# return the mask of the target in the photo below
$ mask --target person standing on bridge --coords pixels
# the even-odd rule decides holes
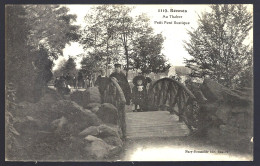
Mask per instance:
[[[130,105],[131,93],[131,89],[127,79],[125,75],[121,70],[121,64],[117,64],[113,65],[115,66],[115,72],[113,72],[110,76],[110,78],[113,77],[117,79],[118,83],[120,86],[124,94],[126,101],[126,105]]]
[[[133,112],[140,112],[145,110],[145,108],[147,97],[146,80],[146,79],[140,72],[139,75],[135,77],[134,77],[133,81],[134,87],[132,89],[132,99],[135,106],[135,110],[134,108]]]
[[[98,86],[99,91],[101,96],[101,103],[103,103],[104,99],[104,94],[106,87],[109,83],[109,79],[106,75],[105,69],[101,69],[100,72],[101,72],[99,76],[97,78],[94,85],[97,86]]]

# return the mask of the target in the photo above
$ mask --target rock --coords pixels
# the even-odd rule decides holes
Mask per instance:
[[[232,108],[231,111],[233,113],[247,113],[251,114],[252,111],[253,113],[253,108],[252,107],[244,106],[236,106]]]
[[[220,108],[219,106],[215,114],[222,122],[226,124],[228,121],[231,114],[231,110],[232,108],[228,105],[220,105]]]
[[[83,106],[83,93],[85,92],[81,91],[74,91],[70,96],[71,100],[75,102],[81,106]]]
[[[106,123],[117,124],[118,118],[118,112],[117,108],[113,105],[109,103],[105,103],[103,104],[102,104],[98,111],[97,110],[96,114],[102,121]]]
[[[87,128],[78,134],[81,136],[83,136],[92,135],[97,136],[99,134],[99,130],[97,126],[91,126]]]
[[[39,131],[40,125],[39,120],[34,119],[33,117],[27,116],[25,117],[16,117],[16,121],[13,122],[13,126],[17,131],[19,133],[22,135],[25,134],[30,134],[34,135],[35,134],[38,129]]]
[[[250,121],[245,117],[247,116],[243,113],[232,113],[231,117],[228,123],[229,125],[230,126],[240,128],[249,128],[249,125],[251,128]]]
[[[106,125],[102,124],[103,125],[98,126],[99,133],[99,137],[104,138],[110,136],[114,136],[119,138],[118,130],[115,128],[110,127]]]
[[[87,141],[89,142],[98,141],[103,141],[103,140],[94,136],[90,135],[87,136],[83,139]]]
[[[34,118],[30,116],[26,116],[29,121],[36,121]]]
[[[82,103],[84,108],[87,108],[88,104],[93,103],[101,103],[101,99],[100,94],[98,87],[91,87],[89,88],[83,92],[83,103]]]
[[[217,111],[217,110],[220,105],[219,103],[215,102],[211,102],[209,103],[201,104],[200,107],[201,105],[201,110],[205,112],[208,112],[212,114]]]
[[[59,119],[54,120],[51,124],[53,128],[59,131],[63,128],[63,126],[67,124],[68,120],[67,122],[67,119],[63,116]]]
[[[201,90],[206,98],[210,101],[223,101],[234,104],[239,105],[248,105],[252,104],[253,96],[250,97],[250,94],[246,94],[246,92],[235,90],[231,90],[221,85],[215,81],[210,79],[205,79],[201,87]]]
[[[91,103],[89,104],[88,104],[86,108],[91,110],[93,108],[97,107],[101,107],[101,104],[99,103]]]
[[[92,137],[88,136],[88,139],[91,140],[90,143],[90,145],[88,145],[85,147],[85,151],[90,155],[93,156],[94,159],[103,159],[109,156],[111,151],[114,151],[112,150],[116,148],[112,146],[107,144],[107,143],[100,139],[93,136]]]
[[[199,103],[205,103],[207,100],[205,96],[203,95],[202,91],[198,90],[199,91],[194,91],[193,94],[194,94],[196,98]]]
[[[204,79],[204,81],[200,88],[205,97],[210,101],[224,100],[222,92],[225,90],[227,90],[227,88],[226,88],[215,81],[210,79]]]
[[[52,112],[49,113],[52,114],[53,117],[59,118],[63,116],[68,120],[68,124],[67,126],[69,131],[74,134],[77,134],[87,127],[92,126],[96,126],[100,125],[100,121],[96,115],[89,110],[83,108],[76,103],[72,101],[64,100],[59,100],[52,108]]]
[[[98,112],[98,111],[101,106],[101,104],[99,103],[92,103],[88,104],[86,108],[90,110],[94,113]]]
[[[109,136],[104,138],[103,139],[107,144],[115,146],[122,147],[123,145],[123,144],[122,140],[118,137],[113,136]]]

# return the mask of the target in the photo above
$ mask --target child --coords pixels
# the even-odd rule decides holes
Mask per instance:
[[[132,96],[133,102],[135,106],[135,110],[132,111],[135,112],[139,112],[144,110],[145,102],[146,102],[147,92],[145,85],[144,87],[145,80],[146,79],[141,76],[137,76],[136,78],[135,76],[135,81],[133,82],[135,86],[133,87],[132,92]]]

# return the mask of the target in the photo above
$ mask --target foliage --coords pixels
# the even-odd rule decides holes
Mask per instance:
[[[133,8],[125,6],[111,5],[103,5],[92,8],[91,12],[85,17],[88,24],[87,25],[82,33],[82,37],[81,41],[85,46],[84,48],[89,51],[92,55],[100,57],[99,61],[108,68],[108,64],[112,63],[116,63],[125,61],[126,66],[125,67],[126,73],[130,69],[134,67],[133,63],[136,59],[136,53],[133,57],[134,51],[138,50],[138,48],[133,48],[139,46],[136,43],[140,42],[145,39],[152,39],[153,34],[153,30],[149,24],[149,20],[147,16],[143,14],[134,18],[131,14]],[[157,40],[159,35],[155,35],[153,42],[159,42],[154,45],[159,45],[158,50],[150,49],[150,51],[157,51],[157,53],[153,52],[150,54],[157,54],[149,65],[150,66],[156,66],[154,70],[158,70],[162,71],[162,65],[166,60],[160,53],[163,40]],[[148,41],[144,44],[150,44]],[[151,56],[148,56],[149,57],[151,61]],[[147,63],[145,62],[139,62],[142,63]],[[148,45],[144,47],[149,47]],[[144,66],[148,65],[142,64]]]
[[[57,73],[54,75],[58,76],[65,75],[69,73],[71,77],[73,75],[77,75],[77,73],[76,64],[73,58],[69,57],[70,58],[66,61],[60,63],[62,64],[60,64],[58,69],[54,72]]]
[[[243,73],[252,67],[252,48],[250,44],[246,44],[245,39],[247,39],[252,26],[252,14],[248,12],[246,6],[242,5],[230,5],[227,4],[223,5],[211,5],[212,12],[203,12],[198,21],[199,27],[192,31],[187,31],[190,37],[190,41],[185,41],[185,47],[192,58],[185,60],[186,66],[192,69],[191,77],[200,77],[209,76],[216,79],[220,83],[228,87],[235,87],[240,85],[236,84],[241,81]],[[252,77],[247,79],[252,79]]]
[[[98,57],[102,64],[107,66],[110,60],[113,59],[118,59],[120,51],[119,48],[120,43],[116,39],[117,24],[118,20],[119,7],[111,5],[101,5],[103,6],[99,6],[92,8],[91,12],[87,15],[85,17],[87,24],[83,32],[81,42],[84,44],[84,48],[92,55],[90,56]]]
[[[160,34],[156,34],[158,35],[145,35],[134,41],[134,47],[131,56],[133,60],[133,67],[137,69],[141,69],[142,73],[146,73],[155,72],[153,73],[163,72],[167,70],[170,66],[167,62],[166,58],[165,57],[161,52],[162,47],[163,43],[164,40],[162,35]]]
[[[6,28],[8,29],[6,35],[6,77],[7,83],[12,82],[17,90],[17,99],[20,101],[27,100],[25,101],[37,102],[44,92],[44,88],[50,80],[52,76],[51,69],[53,65],[52,59],[57,57],[68,41],[76,39],[72,37],[65,40],[68,36],[70,31],[72,33],[74,32],[69,25],[72,22],[68,22],[70,15],[66,20],[66,10],[57,6],[47,5],[6,5]],[[52,28],[56,26],[60,26],[60,29]],[[66,27],[66,31],[62,30]]]
[[[77,41],[80,37],[78,33],[79,27],[80,26],[72,25],[73,21],[76,21],[76,15],[68,14],[69,9],[65,7],[62,7],[58,5],[24,5],[25,9],[28,14],[26,16],[26,21],[29,26],[30,24],[30,32],[28,36],[28,44],[36,48],[41,44],[47,49],[50,56],[56,58],[60,55],[62,55],[63,48],[65,48],[65,45],[71,41]]]
[[[91,54],[91,53],[87,56],[83,57],[82,61],[81,62],[82,67],[82,71],[86,76],[90,76],[94,73],[98,72],[100,68],[101,65],[99,64],[101,63],[100,60],[102,56],[103,53],[101,52],[102,53]]]

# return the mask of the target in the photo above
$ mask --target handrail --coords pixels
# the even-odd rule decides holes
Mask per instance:
[[[113,84],[114,84],[118,91],[120,96],[120,100],[121,104],[126,104],[126,101],[123,91],[117,81],[116,78],[112,77],[111,76],[111,80]]]
[[[185,86],[181,83],[171,78],[163,78],[158,80],[152,84],[151,89],[154,87],[157,82],[164,80],[168,80],[172,81],[185,90],[185,91],[192,99],[196,100],[196,98],[190,90]]]
[[[111,100],[105,101],[103,102],[107,102],[115,105],[115,106],[118,110],[118,124],[122,132],[122,138],[125,139],[126,137],[126,129],[125,112],[125,108],[126,100],[123,91],[118,83],[116,78],[112,77],[110,79],[112,84],[116,89],[119,95],[113,96],[113,95],[111,96],[112,98],[114,97],[115,100]]]

